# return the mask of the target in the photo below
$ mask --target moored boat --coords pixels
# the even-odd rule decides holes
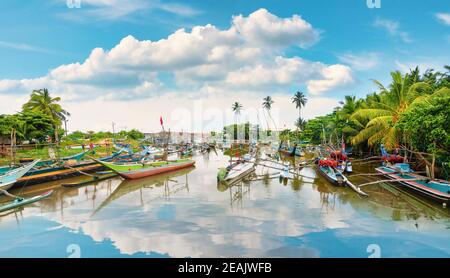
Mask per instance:
[[[168,161],[160,161],[141,163],[135,163],[121,164],[105,162],[93,159],[108,168],[112,170],[124,178],[129,179],[136,179],[150,176],[181,169],[191,167],[195,165],[195,161],[188,159],[184,159]]]
[[[399,184],[403,185],[433,199],[433,200],[447,204],[449,203],[450,199],[450,182],[445,180],[435,179],[433,180],[423,176],[416,174],[410,169],[408,164],[404,163],[398,163],[400,164],[389,165],[385,165],[374,169],[378,172],[382,174],[386,177],[393,180],[397,180]]]
[[[347,179],[346,178],[340,171],[336,169],[337,163],[336,161],[329,159],[321,159],[323,160],[319,160],[318,165],[319,173],[334,185],[339,186],[345,186],[346,184]]]
[[[19,179],[22,177],[36,165],[40,160],[38,159],[28,164],[11,170],[0,176],[0,189],[3,190],[7,190],[11,188],[17,181]]]

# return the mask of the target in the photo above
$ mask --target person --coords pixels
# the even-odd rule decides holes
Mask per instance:
[[[94,144],[92,142],[89,144],[89,148],[93,155],[94,153],[95,155]]]

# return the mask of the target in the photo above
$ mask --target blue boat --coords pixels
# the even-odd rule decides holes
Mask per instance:
[[[5,191],[11,188],[14,184],[19,179],[23,176],[39,162],[40,160],[38,159],[28,164],[11,170],[0,176],[0,190]]]
[[[412,189],[421,194],[429,197],[436,201],[446,204],[450,201],[450,182],[448,181],[437,179],[432,180],[426,177],[416,174],[411,168],[410,170],[409,164],[403,163],[400,163],[392,165],[387,165],[376,168],[376,171],[382,174],[386,177],[393,180],[406,187]]]

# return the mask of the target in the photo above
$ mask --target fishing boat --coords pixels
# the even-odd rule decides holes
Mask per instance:
[[[303,148],[297,147],[295,149],[295,153],[294,151],[295,156],[301,157],[305,155],[304,151],[301,149]]]
[[[33,169],[27,172],[27,173],[17,180],[13,187],[26,186],[62,179],[74,176],[77,176],[102,169],[104,166],[96,162],[92,161],[86,161],[70,165],[69,164],[65,165],[65,164],[57,166],[46,167],[38,169]]]
[[[382,155],[382,160],[387,163],[401,163],[405,161],[405,158],[402,156],[398,154],[398,151],[396,151],[397,153],[393,154],[389,154],[386,150],[384,146],[384,145],[381,144],[380,147]]]
[[[50,196],[53,192],[54,191],[49,191],[39,195],[29,198],[17,198],[13,201],[7,204],[3,205],[0,206],[0,212],[2,212],[10,210],[29,204],[39,201]]]
[[[290,164],[289,162],[285,162],[284,164],[283,162],[283,167],[279,174],[279,178],[281,181],[289,179],[290,175]]]
[[[10,165],[0,167],[0,175],[4,174],[11,170],[19,168],[24,164],[26,163],[30,163],[34,161],[34,159],[28,158],[23,158],[19,160],[20,164],[19,165],[15,165],[9,166]],[[66,162],[67,161],[74,161],[74,160],[78,161],[82,159],[89,151],[89,150],[74,155],[61,158],[60,157],[60,161]],[[36,164],[33,166],[37,168],[42,167],[47,167],[52,165],[56,163],[57,161],[58,160],[53,160],[49,159],[51,160],[41,160]]]
[[[220,182],[224,181],[229,182],[233,182],[239,180],[253,172],[254,172],[255,168],[255,159],[247,154],[244,158],[237,161],[228,166],[229,167],[219,169],[218,175],[217,176],[217,180]]]
[[[91,150],[87,150],[71,156],[69,156],[60,158],[59,161],[65,162],[66,161],[79,161]],[[48,159],[50,160],[45,160],[39,161],[36,165],[36,167],[42,167],[49,166],[55,164],[58,160],[56,159]],[[29,160],[31,159],[23,159],[19,161],[22,163],[31,161]]]
[[[334,185],[339,186],[345,186],[347,178],[342,174],[342,172],[336,169],[336,168],[338,164],[335,160],[329,159],[323,159],[319,160],[318,165],[319,173],[323,176],[330,182]]]
[[[23,176],[35,166],[40,160],[38,159],[28,164],[11,170],[0,176],[0,189],[5,191],[11,188],[17,181],[19,179]]]
[[[445,180],[435,179],[433,180],[423,176],[417,174],[411,169],[407,163],[396,163],[398,164],[391,165],[387,164],[383,166],[376,168],[375,170],[391,180],[398,181],[398,183],[416,191],[426,196],[430,197],[434,200],[447,204],[450,200],[450,182]]]
[[[195,165],[195,161],[188,159],[183,159],[167,161],[158,161],[139,163],[129,163],[123,164],[113,163],[101,161],[94,159],[94,160],[108,168],[112,170],[124,178],[129,179],[136,179],[156,175],[162,173],[173,171],[194,166]]]
[[[368,197],[368,194],[361,190],[360,186],[355,185],[351,182],[348,179],[340,170],[336,169],[337,163],[336,161],[328,158],[329,159],[322,159],[318,161],[318,165],[319,173],[335,186],[347,186],[359,194],[364,197]]]

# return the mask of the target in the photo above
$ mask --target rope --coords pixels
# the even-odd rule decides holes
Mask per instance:
[[[14,195],[3,189],[0,189],[0,192],[7,196],[11,197],[12,198],[18,199],[22,199],[21,197]]]

